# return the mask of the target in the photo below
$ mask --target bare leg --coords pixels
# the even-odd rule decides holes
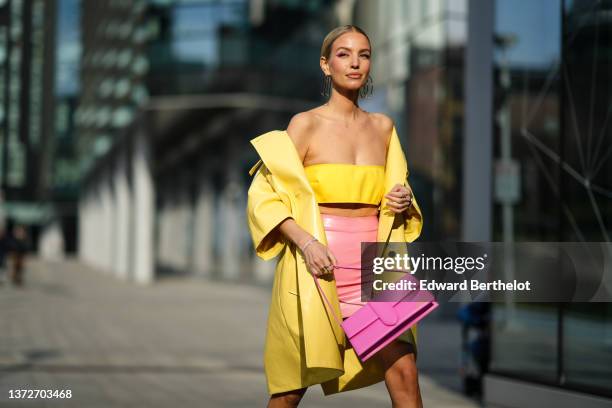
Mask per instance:
[[[418,374],[416,366],[415,355],[410,344],[396,340],[380,351],[385,367],[385,383],[391,399],[393,408],[421,408],[423,407],[418,380]]]
[[[295,390],[277,394],[273,394],[270,398],[267,408],[290,408],[297,407],[307,389],[306,387],[301,389]]]

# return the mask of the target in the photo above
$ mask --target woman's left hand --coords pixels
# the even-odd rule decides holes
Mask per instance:
[[[392,212],[396,213],[400,213],[408,209],[412,204],[413,194],[410,188],[400,184],[396,184],[385,196],[388,200],[387,202],[387,206]]]

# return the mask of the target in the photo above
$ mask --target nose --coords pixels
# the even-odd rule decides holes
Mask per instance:
[[[360,67],[359,66],[359,56],[353,56],[352,60],[351,61],[351,67],[356,68]]]

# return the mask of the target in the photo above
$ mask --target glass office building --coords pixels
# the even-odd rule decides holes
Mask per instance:
[[[13,223],[32,226],[29,232],[33,242],[37,243],[38,227],[51,213],[52,208],[39,201],[47,199],[51,181],[49,177],[52,162],[53,86],[54,66],[53,62],[56,1],[39,0],[1,0],[0,5],[0,196],[1,213],[0,228],[5,222],[10,230]]]
[[[520,174],[518,195],[511,200],[495,197],[493,212],[493,239],[519,241],[610,241],[612,210],[612,19],[612,1],[578,1],[546,0],[530,2],[496,0],[495,5],[495,104],[494,161],[509,163]],[[511,307],[495,305],[493,313],[490,372],[499,377],[489,383],[489,390],[511,405],[529,397],[533,404],[555,401],[556,406],[590,406],[588,395],[612,397],[612,303],[515,304]],[[507,386],[503,393],[498,386],[503,384]],[[539,390],[527,384],[542,386]]]
[[[86,173],[95,161],[106,153],[133,120],[136,110],[146,101],[147,91],[143,84],[148,65],[145,53],[146,49],[147,29],[143,15],[147,5],[144,0],[134,1],[109,0],[96,2],[84,1],[80,2],[82,55],[80,62],[80,79],[81,85],[78,106],[74,116],[81,172]]]

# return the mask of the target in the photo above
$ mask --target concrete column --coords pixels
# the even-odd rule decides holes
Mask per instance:
[[[214,225],[213,221],[214,217],[214,194],[210,178],[204,166],[200,168],[198,180],[200,181],[195,208],[194,221],[193,251],[192,256],[192,263],[195,273],[202,276],[211,277],[213,268],[213,243]]]
[[[114,173],[115,203],[114,229],[115,233],[113,242],[114,246],[114,250],[113,269],[118,277],[125,280],[129,279],[130,251],[130,237],[129,220],[131,216],[130,211],[130,193],[128,180],[127,153],[124,151],[120,153]]]
[[[51,261],[62,260],[65,255],[64,241],[60,222],[56,220],[49,224],[41,231],[39,242],[39,254],[41,258]]]
[[[91,265],[96,268],[100,268],[99,255],[103,246],[94,244],[97,240],[99,243],[104,235],[104,230],[103,193],[101,186],[96,183],[95,187],[95,200],[92,204],[93,210],[92,217],[93,219],[92,224],[96,226],[90,230],[90,253]]]
[[[164,205],[160,212],[160,231],[159,235],[160,241],[158,245],[159,251],[159,260],[163,266],[169,267],[174,270],[185,271],[190,267],[190,260],[188,256],[188,243],[191,227],[191,204],[189,198],[188,183],[179,176],[174,176],[175,182],[161,193],[164,195]]]
[[[154,227],[155,194],[151,166],[151,157],[150,148],[146,133],[142,129],[138,129],[134,139],[133,160],[132,164],[134,192],[133,208],[134,220],[133,243],[133,281],[142,284],[150,284],[154,278],[153,237]]]
[[[493,116],[493,41],[494,19],[494,2],[487,0],[470,0],[468,6],[468,31],[466,51],[465,90],[465,111],[463,192],[462,241],[487,241],[491,240],[492,220],[492,192]]]
[[[190,250],[193,226],[192,223],[192,209],[188,181],[185,177],[185,175],[181,175],[179,184],[178,199],[177,205],[175,209],[175,218],[176,222],[174,223],[175,231],[174,239],[175,269],[191,273],[191,267]]]
[[[244,236],[246,225],[246,218],[245,214],[246,202],[246,189],[241,181],[239,170],[234,164],[239,162],[238,159],[240,152],[236,151],[233,146],[228,154],[226,173],[226,182],[219,198],[219,213],[221,223],[220,250],[221,254],[220,265],[223,277],[231,279],[239,279],[245,266],[245,259]]]
[[[88,214],[87,201],[88,203],[88,191],[84,189],[79,198],[78,203],[78,220],[77,227],[78,231],[77,240],[77,253],[78,259],[82,262],[86,262],[86,234]]]
[[[96,229],[99,228],[99,209],[100,205],[99,201],[99,194],[97,190],[90,190],[87,197],[86,206],[87,221],[85,225],[86,232],[84,236],[86,253],[85,254],[85,261],[92,266],[95,265],[95,242],[96,238],[95,233]]]
[[[169,252],[168,246],[169,246],[168,240],[171,235],[170,229],[169,210],[172,204],[171,202],[172,196],[167,187],[163,182],[157,192],[160,196],[161,202],[160,206],[157,210],[156,208],[158,220],[158,239],[156,243],[156,248],[157,260],[162,266],[166,266],[169,261],[167,253]]]
[[[241,216],[241,209],[238,208],[239,192],[240,187],[237,181],[228,181],[223,190],[219,198],[219,213],[221,224],[220,249],[221,251],[220,264],[222,276],[229,279],[238,279],[240,276],[240,268],[241,264],[239,259],[240,253],[240,228],[244,228],[244,224],[240,224]]]
[[[110,174],[105,174],[102,181],[103,201],[103,220],[104,220],[101,231],[102,233],[100,241],[100,251],[98,252],[99,266],[104,272],[114,275],[112,258],[114,258],[114,247],[113,243],[114,239],[114,195],[111,182]]]
[[[254,256],[252,261],[251,268],[253,272],[253,277],[254,281],[260,283],[269,284],[273,281],[276,263],[275,261],[265,261],[256,256]]]

